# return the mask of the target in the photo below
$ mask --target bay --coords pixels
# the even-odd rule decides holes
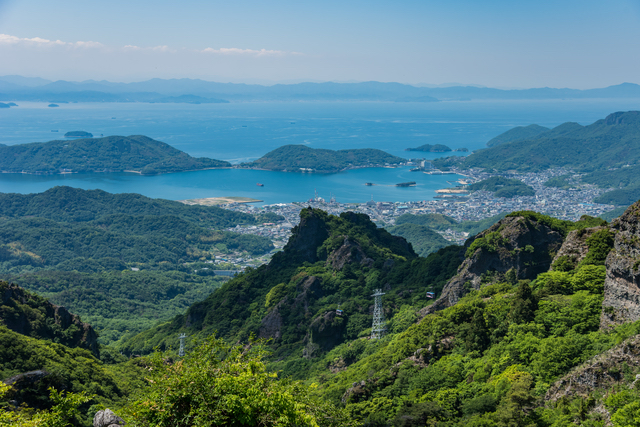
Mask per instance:
[[[637,110],[640,104],[638,99],[600,99],[594,100],[514,101],[458,101],[431,103],[355,102],[272,102],[217,104],[82,103],[62,104],[57,108],[48,108],[46,103],[18,102],[19,106],[0,110],[0,142],[8,145],[62,139],[66,131],[85,130],[97,136],[142,134],[167,143],[192,155],[227,160],[233,163],[253,160],[284,144],[304,144],[314,148],[344,149],[349,148],[377,148],[405,158],[417,157],[436,158],[440,153],[406,152],[405,148],[428,144],[444,144],[454,149],[463,147],[472,150],[483,148],[488,140],[513,127],[532,123],[552,127],[568,121],[589,124],[615,111]],[[43,191],[56,185],[68,185],[81,188],[99,188],[115,193],[134,192],[153,197],[176,199],[225,196],[245,196],[263,200],[267,203],[303,201],[313,197],[315,189],[326,200],[333,194],[340,202],[365,202],[373,197],[376,201],[426,200],[433,197],[437,188],[446,187],[455,176],[434,176],[409,172],[407,168],[392,169],[375,168],[354,170],[337,174],[319,175],[242,170],[220,170],[188,172],[149,177],[132,174],[79,174],[48,176],[0,174],[0,191],[26,193]],[[417,181],[417,187],[399,188],[392,185],[404,181]],[[364,181],[383,185],[366,187]],[[266,187],[256,187],[257,182],[263,183]]]

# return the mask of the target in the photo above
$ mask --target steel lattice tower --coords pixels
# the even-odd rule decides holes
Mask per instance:
[[[186,336],[184,333],[179,336],[180,341],[179,356],[180,357],[184,357],[185,353],[184,341],[186,337]]]
[[[383,337],[386,331],[384,319],[384,315],[382,307],[381,296],[386,293],[381,292],[381,289],[376,289],[374,294],[372,296],[375,298],[372,328],[371,339],[378,339]]]

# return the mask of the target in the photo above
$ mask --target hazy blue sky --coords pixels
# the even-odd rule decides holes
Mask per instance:
[[[94,0],[0,0],[0,75],[17,74],[54,79],[132,81],[158,77],[165,78],[184,77],[233,82],[304,81],[366,81],[371,80],[437,84],[455,82],[501,87],[599,87],[626,82],[640,83],[640,0],[574,1],[517,0],[501,1],[402,1],[350,0],[296,1]]]

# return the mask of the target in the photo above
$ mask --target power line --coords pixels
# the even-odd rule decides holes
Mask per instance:
[[[376,289],[372,295],[375,298],[374,303],[374,310],[372,328],[371,339],[378,339],[383,337],[386,330],[383,311],[382,307],[381,296],[385,294],[381,292],[381,289]]]
[[[179,337],[180,341],[179,356],[180,357],[184,357],[185,353],[185,350],[184,341],[186,337],[186,336],[183,332]]]

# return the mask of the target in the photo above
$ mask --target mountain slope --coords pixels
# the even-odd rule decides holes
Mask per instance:
[[[407,160],[376,149],[349,149],[343,150],[315,149],[302,145],[285,145],[266,154],[256,161],[246,164],[246,166],[279,171],[299,171],[303,168],[319,172],[337,172],[350,167],[368,166],[403,163]]]
[[[22,144],[0,147],[0,169],[4,172],[52,173],[69,172],[134,171],[144,174],[153,174],[231,166],[228,162],[204,158],[195,158],[162,142],[143,136],[109,136],[109,137]]]
[[[440,159],[433,161],[437,167],[456,166],[464,168],[478,167],[501,171],[507,170],[536,171],[556,167],[568,167],[582,172],[605,171],[613,167],[621,167],[628,164],[635,165],[640,164],[640,112],[636,111],[614,113],[588,126],[582,126],[576,123],[566,123],[533,138],[513,141],[475,152],[468,157]]]
[[[170,322],[131,339],[121,347],[128,353],[147,352],[157,345],[165,346],[174,345],[177,334],[183,332],[200,337],[215,330],[223,337],[230,339],[246,339],[250,334],[273,339],[272,344],[278,354],[288,355],[306,348],[306,354],[324,353],[346,339],[354,339],[371,326],[371,295],[375,289],[382,288],[394,302],[386,314],[391,316],[404,305],[427,304],[426,291],[439,292],[444,283],[455,271],[460,261],[460,247],[455,246],[444,248],[426,258],[418,258],[405,240],[376,227],[365,215],[348,212],[337,217],[310,208],[301,211],[301,220],[283,251],[274,255],[269,264],[247,272],[225,284],[202,302],[192,305],[184,316],[178,316]],[[342,315],[337,314],[338,305],[343,311]]]
[[[550,130],[545,127],[534,124],[526,126],[519,126],[511,129],[499,135],[487,142],[487,147],[493,147],[502,144],[514,141],[521,140],[533,139]]]

